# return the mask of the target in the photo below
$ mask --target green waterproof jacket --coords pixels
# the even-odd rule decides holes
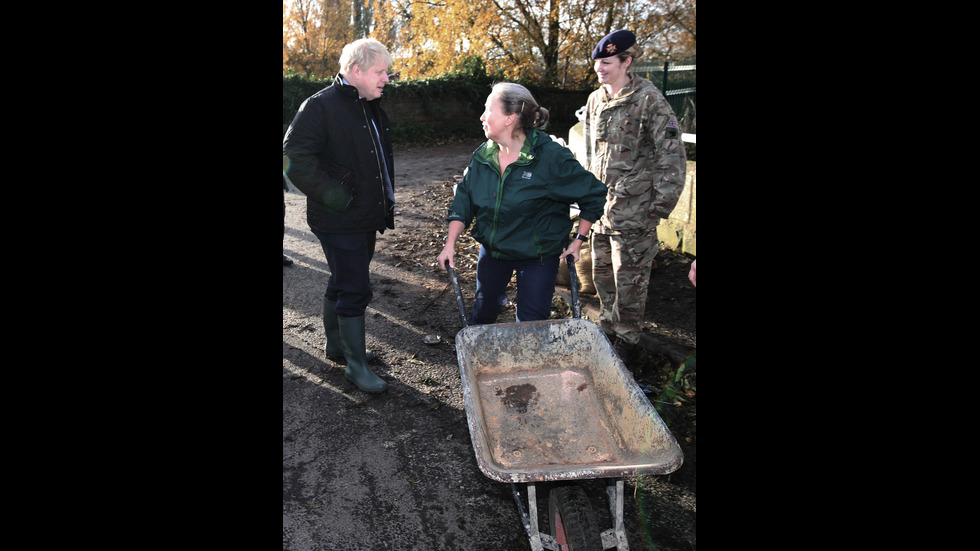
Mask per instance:
[[[483,144],[473,153],[462,180],[458,185],[448,215],[448,221],[461,221],[467,228],[473,223],[471,234],[496,260],[522,260],[557,257],[568,244],[572,226],[569,206],[577,202],[581,218],[593,222],[602,216],[606,197],[606,186],[576,160],[569,149],[554,141],[544,131],[532,130],[528,134],[518,159],[501,174],[498,161],[499,146],[491,140]]]

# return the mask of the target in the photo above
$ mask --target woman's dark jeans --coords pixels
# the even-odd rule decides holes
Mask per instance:
[[[558,257],[547,259],[535,259],[519,261],[496,260],[486,253],[486,249],[481,246],[478,259],[476,297],[468,324],[486,324],[495,323],[505,296],[505,290],[515,270],[517,274],[517,322],[523,322],[549,319],[560,259]]]

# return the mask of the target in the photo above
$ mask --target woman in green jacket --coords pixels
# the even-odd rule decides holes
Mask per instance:
[[[606,196],[606,186],[582,167],[569,150],[553,140],[541,130],[549,119],[548,111],[540,106],[525,87],[513,83],[498,83],[492,89],[480,119],[488,141],[475,150],[449,210],[449,230],[446,244],[438,259],[438,265],[455,267],[453,258],[457,239],[472,222],[472,237],[481,244],[478,261],[476,297],[469,324],[495,323],[507,285],[516,270],[517,274],[517,322],[549,319],[560,258],[571,254],[577,262],[582,244],[587,241],[591,224],[602,215]],[[572,224],[568,208],[575,202],[580,210],[578,233],[569,241]]]

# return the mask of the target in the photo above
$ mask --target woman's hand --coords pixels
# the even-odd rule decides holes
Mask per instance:
[[[457,240],[464,230],[464,223],[454,220],[449,223],[449,229],[447,239],[444,248],[437,258],[437,262],[442,269],[446,271],[446,261],[450,267],[455,268],[454,260],[455,246]]]
[[[560,258],[565,258],[568,254],[572,254],[575,262],[579,260],[580,256],[579,251],[584,242],[577,238],[572,238],[567,248],[562,251]],[[584,236],[588,236],[593,222],[582,218],[579,222],[577,233],[578,233]]]
[[[446,270],[446,263],[448,260],[448,265],[454,269],[455,269],[454,260],[454,245],[447,243],[443,250],[438,256],[437,261],[440,267],[444,270]]]
[[[560,255],[560,260],[571,254],[576,262],[580,259],[580,249],[582,245],[582,241],[578,239],[572,239],[568,247],[564,249]]]

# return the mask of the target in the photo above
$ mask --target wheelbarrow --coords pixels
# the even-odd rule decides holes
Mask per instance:
[[[568,256],[574,318],[567,319],[468,326],[462,294],[455,269],[447,267],[456,296],[462,327],[455,338],[468,426],[479,469],[490,479],[509,484],[533,551],[629,549],[623,522],[624,476],[640,474],[661,475],[676,471],[684,461],[680,447],[596,323],[582,319],[573,257]],[[613,527],[600,532],[588,495],[577,480],[604,479]],[[549,482],[548,514],[551,535],[538,529],[536,482]],[[517,484],[526,484],[525,498]]]

